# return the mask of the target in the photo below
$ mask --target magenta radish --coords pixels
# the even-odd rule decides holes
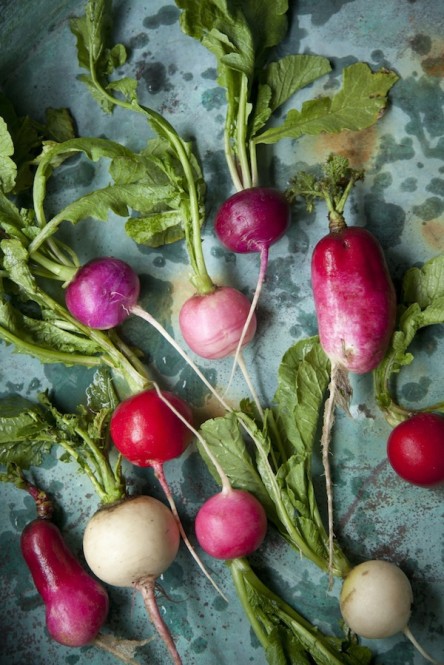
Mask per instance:
[[[396,473],[407,482],[424,487],[434,487],[444,483],[444,415],[436,413],[418,412],[397,425],[391,432],[387,442],[387,454],[389,462]]]
[[[22,554],[32,575],[34,583],[45,604],[47,630],[53,639],[66,646],[79,647],[89,644],[96,638],[107,617],[109,604],[107,592],[94,578],[85,571],[66,545],[58,528],[51,522],[45,519],[36,519],[27,525],[23,530],[20,541]]]
[[[345,578],[340,595],[340,608],[344,620],[352,631],[362,637],[370,639],[381,639],[390,637],[402,631],[425,659],[439,665],[418,643],[411,632],[408,623],[410,619],[413,601],[413,593],[411,585],[405,573],[395,564],[384,560],[370,560],[355,566]]]
[[[152,497],[146,496],[138,496],[104,507],[95,513],[88,523],[84,532],[83,547],[86,560],[93,573],[102,581],[113,586],[134,588],[142,594],[145,606],[152,622],[167,647],[173,662],[178,665],[182,662],[170,632],[158,609],[155,597],[155,587],[156,579],[169,568],[176,557],[180,542],[180,535],[176,520],[171,511],[163,503]]]
[[[249,316],[244,325],[244,329],[238,343],[235,354],[235,363],[242,347],[262,289],[267,269],[270,246],[277,242],[285,233],[290,223],[290,206],[284,194],[273,188],[261,187],[251,187],[237,192],[223,202],[216,215],[214,226],[216,234],[224,246],[237,253],[260,253],[260,268],[254,296],[251,304]]]
[[[245,491],[236,489],[228,489],[213,496],[204,503],[197,514],[195,522],[196,537],[203,550],[215,558],[228,560],[249,555],[259,548],[265,537],[267,529],[267,519],[265,511],[261,503],[251,494]]]

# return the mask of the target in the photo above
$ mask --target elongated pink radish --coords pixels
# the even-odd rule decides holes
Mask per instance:
[[[53,639],[66,646],[79,647],[89,644],[96,638],[108,615],[109,603],[107,591],[93,577],[86,572],[67,546],[60,531],[55,524],[45,519],[38,518],[27,524],[22,533],[20,542],[22,554],[32,575],[34,583],[45,604],[47,630]]]
[[[396,295],[381,246],[375,237],[365,228],[347,226],[343,213],[349,195],[355,183],[363,178],[363,172],[351,169],[347,159],[339,155],[330,155],[324,166],[322,177],[317,178],[308,174],[300,174],[294,180],[289,193],[289,198],[299,195],[307,199],[309,210],[313,207],[314,198],[324,199],[328,208],[329,233],[318,242],[313,251],[311,265],[311,277],[314,301],[318,323],[320,344],[331,361],[331,378],[329,386],[329,395],[325,403],[321,444],[327,496],[330,569],[333,558],[333,497],[329,453],[335,406],[339,404],[347,410],[352,391],[348,378],[348,372],[360,374],[372,371],[384,357],[394,329],[396,316]]]
[[[158,577],[167,570],[176,557],[180,542],[180,532],[175,518],[170,510],[163,503],[152,497],[146,496],[137,496],[103,508],[96,512],[89,521],[84,532],[83,545],[85,558],[89,566],[96,576],[104,582],[114,586],[135,588],[141,593],[148,613],[154,626],[167,647],[174,664],[181,665],[181,659],[169,630],[159,611],[155,597],[155,584]]]

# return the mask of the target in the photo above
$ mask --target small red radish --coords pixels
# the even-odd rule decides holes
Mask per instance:
[[[405,480],[416,485],[426,487],[434,487],[444,483],[444,416],[439,413],[416,413],[396,426],[389,435],[387,446],[387,454],[389,462],[396,473]]]
[[[402,631],[425,659],[439,665],[418,643],[411,632],[408,623],[410,619],[413,601],[413,593],[411,585],[405,573],[395,564],[384,560],[370,560],[355,566],[345,578],[340,595],[340,607],[342,615],[349,628],[359,636],[370,639],[381,639],[390,637]]]
[[[92,643],[107,618],[109,603],[107,592],[92,576],[87,573],[69,549],[56,525],[46,519],[36,519],[28,524],[23,530],[20,543],[23,556],[32,575],[34,583],[45,604],[47,629],[52,638],[66,646],[79,647]]]
[[[230,488],[214,495],[203,504],[198,513],[195,522],[196,537],[203,550],[215,558],[227,560],[250,555],[259,548],[265,537],[267,529],[267,519],[265,511],[260,502],[250,493],[242,490]]]
[[[190,298],[182,305],[179,316],[179,323],[182,334],[188,346],[199,356],[208,359],[218,359],[227,357],[235,352],[249,315],[251,303],[246,296],[236,289],[226,286],[216,288],[213,292],[206,294],[196,294]],[[256,329],[256,317],[252,316],[242,340],[242,346],[246,345],[253,339]]]
[[[144,467],[151,466],[155,467],[182,454],[191,441],[192,433],[179,419],[168,405],[169,403],[182,414],[190,424],[192,420],[192,412],[188,404],[174,394],[167,391],[162,391],[167,402],[161,399],[156,390],[152,388],[141,392],[130,397],[120,403],[113,412],[110,423],[110,430],[112,439],[116,447],[127,460],[136,465]]]
[[[119,503],[106,506],[95,513],[86,526],[83,542],[84,553],[87,563],[98,578],[110,585],[122,587],[133,587],[141,593],[148,613],[156,629],[166,645],[175,665],[181,665],[181,659],[167,626],[158,609],[155,597],[155,585],[157,577],[167,570],[176,557],[180,542],[180,535],[176,520],[172,513],[163,503],[152,497],[146,496],[130,497]]]

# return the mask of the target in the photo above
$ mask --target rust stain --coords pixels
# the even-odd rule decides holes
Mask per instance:
[[[335,134],[323,134],[318,137],[315,146],[316,152],[320,153],[322,161],[331,153],[339,154],[347,158],[353,168],[362,168],[369,162],[377,148],[377,142],[378,136],[376,126],[374,125],[362,131],[345,131]]]
[[[423,223],[422,228],[422,234],[426,242],[434,249],[441,252],[444,251],[444,220],[430,220]]]
[[[421,65],[424,71],[427,75],[442,78],[444,77],[444,45],[442,43],[434,44],[431,52],[426,55],[428,56],[422,59]]]

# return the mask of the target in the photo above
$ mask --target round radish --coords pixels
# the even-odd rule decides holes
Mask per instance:
[[[405,480],[413,484],[426,487],[432,487],[444,483],[444,416],[436,413],[417,413],[399,424],[392,430],[387,443],[387,453],[389,462],[396,473]]]
[[[100,257],[92,260],[80,268],[73,279],[66,288],[65,297],[67,307],[73,316],[83,324],[91,328],[105,330],[119,325],[126,319],[137,302],[140,290],[140,283],[137,275],[128,264],[118,259],[107,257]]]
[[[231,488],[213,496],[205,502],[198,512],[195,523],[196,537],[202,549],[215,558],[226,560],[241,557],[247,556],[259,548],[265,537],[267,529],[267,519],[265,511],[260,502],[251,494],[245,491]]]
[[[411,585],[405,573],[396,565],[390,562],[382,560],[370,560],[355,566],[344,580],[340,595],[340,609],[344,620],[352,631],[362,637],[372,639],[381,639],[390,637],[400,632],[404,634],[423,657],[436,665],[442,665],[427,653],[414,637],[408,625],[410,619],[413,600],[413,593]]]
[[[84,533],[83,547],[86,560],[92,571],[103,581],[114,586],[133,587],[141,593],[148,613],[156,629],[166,645],[175,665],[181,665],[181,660],[168,628],[159,611],[155,597],[155,583],[158,576],[167,570],[176,557],[180,541],[180,534],[175,517],[165,505],[156,499],[148,496],[137,496],[103,508],[95,513],[88,523]]]
[[[197,294],[193,296],[184,303],[179,313],[179,322],[182,334],[187,344],[197,355],[209,359],[225,358],[236,351],[247,320],[249,315],[251,303],[240,291],[230,287],[219,287],[211,293],[202,295]],[[252,316],[243,337],[242,346],[248,344],[254,336],[256,329],[256,317]]]
[[[99,632],[107,617],[109,604],[107,592],[94,578],[85,571],[69,549],[56,525],[46,519],[36,519],[28,524],[23,530],[20,543],[22,554],[32,575],[34,583],[45,604],[47,629],[52,638],[65,646],[80,647],[92,642]]]
[[[189,405],[172,393],[164,391],[163,394],[168,403],[160,398],[157,391],[153,388],[141,392],[122,401],[113,412],[110,423],[110,430],[112,439],[116,447],[126,459],[135,465],[145,467],[163,463],[181,455],[192,439],[192,433],[169,407],[168,402],[182,414],[190,424],[192,420],[192,413]]]
[[[389,637],[403,630],[408,623],[411,613],[411,608],[413,601],[413,594],[409,580],[401,569],[393,563],[381,560],[371,560],[358,565],[345,578],[340,595],[340,607],[343,618],[352,631],[363,637],[376,639]]]
[[[290,221],[290,208],[285,195],[273,188],[259,187],[254,187],[239,191],[224,201],[217,213],[215,220],[215,231],[222,243],[231,250],[237,253],[261,252],[264,248],[268,248],[282,237],[288,228]]]
[[[373,370],[382,359],[387,349],[394,328],[396,313],[396,299],[395,292],[380,245],[373,235],[365,228],[341,226],[320,240],[313,251],[311,270],[312,285],[321,345],[333,363],[337,364],[349,371],[360,374]]]

